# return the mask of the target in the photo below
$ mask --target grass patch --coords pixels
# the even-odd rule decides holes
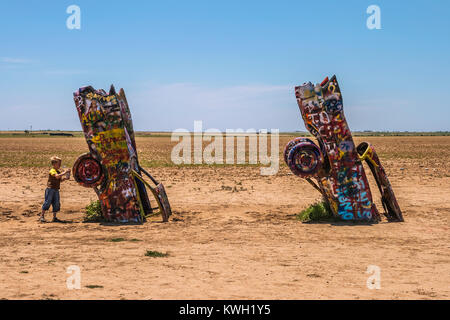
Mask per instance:
[[[99,288],[103,288],[103,286],[99,285],[86,285],[86,288],[92,289]]]
[[[133,242],[137,242],[144,241],[139,239],[134,238],[132,239],[128,240],[130,241]]]
[[[166,257],[170,255],[168,253],[164,253],[156,251],[147,250],[145,254],[145,256],[154,257]]]
[[[86,206],[86,210],[84,218],[85,223],[86,222],[99,222],[103,220],[101,207],[100,202],[101,201],[97,200],[90,203],[90,204]]]
[[[309,222],[313,221],[317,222],[322,221],[331,221],[335,220],[334,216],[333,216],[332,212],[327,203],[323,202],[318,202],[313,204],[304,210],[300,212],[297,216],[297,219],[303,222]]]

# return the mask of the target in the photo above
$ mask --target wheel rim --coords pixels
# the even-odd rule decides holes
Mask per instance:
[[[302,137],[298,137],[294,139],[290,141],[289,141],[285,148],[283,155],[284,155],[284,159],[286,164],[288,164],[288,158],[289,154],[293,147],[295,147],[297,144],[302,143],[309,142],[307,143],[315,144],[310,139]]]
[[[75,166],[74,175],[75,180],[79,183],[85,186],[92,187],[98,185],[102,182],[103,178],[103,172],[101,164],[96,160],[89,156],[87,157],[83,157],[78,160]]]
[[[290,152],[288,158],[288,165],[292,172],[297,175],[304,178],[308,178],[313,176],[318,173],[319,170],[323,163],[322,155],[319,148],[315,144],[308,142],[301,142],[293,147]]]

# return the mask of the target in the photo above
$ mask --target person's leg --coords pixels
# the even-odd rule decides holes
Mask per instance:
[[[42,211],[40,215],[39,221],[44,222],[45,222],[45,211],[47,210],[42,209]]]
[[[47,188],[45,191],[45,198],[44,203],[42,207],[42,213],[41,211],[40,221],[45,221],[45,211],[47,211],[52,203],[53,199],[52,198],[53,193],[52,195],[51,189]]]
[[[56,216],[57,212],[61,211],[60,210],[60,197],[59,190],[54,190],[53,200],[52,204],[53,212],[53,220],[54,222],[58,222],[59,221]]]

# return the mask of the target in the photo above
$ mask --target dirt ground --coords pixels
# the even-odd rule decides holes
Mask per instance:
[[[450,244],[449,240],[450,188],[450,137],[357,137],[356,142],[367,140],[374,144],[387,171],[405,218],[405,223],[358,224],[348,223],[300,223],[295,215],[321,197],[306,181],[293,176],[284,164],[276,176],[261,176],[256,166],[188,167],[179,168],[149,163],[148,170],[164,183],[174,212],[170,222],[162,224],[159,216],[142,225],[110,225],[82,222],[84,207],[96,197],[93,190],[81,187],[72,180],[64,183],[61,190],[62,210],[59,217],[67,223],[37,223],[37,215],[42,204],[48,168],[42,165],[50,155],[61,154],[69,167],[76,156],[88,149],[82,138],[0,138],[0,181],[0,298],[9,299],[450,299]],[[137,138],[141,158],[149,159],[170,153],[170,138]],[[70,290],[66,288],[67,268],[72,265],[81,267],[81,290]],[[368,265],[380,266],[381,273],[381,290],[371,290],[366,287]],[[147,250],[167,252],[169,256],[156,258],[145,256]],[[382,212],[375,184],[371,178],[372,191]],[[21,159],[19,168],[13,165],[15,159]],[[289,138],[280,140],[281,149]],[[118,237],[126,241],[113,242]],[[35,163],[27,160],[38,157]]]

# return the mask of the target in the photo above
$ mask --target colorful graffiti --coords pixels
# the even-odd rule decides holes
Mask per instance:
[[[373,146],[367,142],[363,142],[358,145],[357,150],[360,156],[360,160],[365,160],[371,171],[376,181],[379,190],[381,194],[381,199],[383,207],[385,211],[385,215],[389,221],[404,221],[402,213],[397,201],[391,185],[383,167]]]
[[[74,165],[73,171],[75,180],[84,186],[94,188],[100,200],[103,216],[107,221],[124,222],[143,222],[146,216],[153,213],[144,183],[133,176],[132,171],[139,175],[141,170],[139,165],[134,134],[129,107],[123,89],[117,94],[112,85],[108,94],[103,89],[97,90],[89,86],[81,88],[74,93],[74,100],[90,152],[80,156]],[[162,197],[157,198],[158,205],[169,212],[166,216],[170,215],[170,206],[164,192]],[[166,208],[161,206],[161,200],[165,202]],[[160,183],[160,187],[164,191],[164,187]]]
[[[319,146],[309,139],[303,138],[297,138],[288,143],[284,153],[286,162],[293,173],[308,180],[314,187],[322,193],[324,199],[329,205],[334,215],[344,220],[359,220],[375,222],[380,221],[380,215],[374,203],[367,178],[361,160],[366,160],[374,175],[382,195],[382,201],[389,221],[403,221],[402,215],[387,177],[372,146],[365,142],[356,148],[343,111],[343,101],[341,93],[336,77],[334,76],[330,79],[326,78],[321,84],[314,85],[309,82],[295,88],[295,94],[306,128],[318,141]]]

